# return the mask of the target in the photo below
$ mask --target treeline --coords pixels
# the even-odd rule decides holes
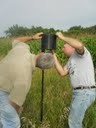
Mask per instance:
[[[90,34],[90,35],[94,34],[92,35],[96,34],[96,25],[93,26],[84,28],[81,26],[75,26],[71,27],[68,31],[68,33],[81,34],[79,33],[86,34]]]
[[[39,32],[43,32],[49,34],[47,33],[53,34],[57,32],[57,31],[61,31],[67,35],[68,34],[72,34],[76,35],[83,34],[96,35],[96,25],[89,27],[83,28],[85,27],[79,26],[74,26],[70,28],[66,31],[57,29],[57,30],[53,28],[44,28],[40,26],[38,27],[33,26],[29,28],[17,25],[12,25],[14,26],[7,28],[9,29],[5,31],[6,36],[9,37],[15,37],[20,36],[31,35]]]
[[[40,26],[38,27],[33,26],[30,28],[25,27],[16,25],[11,26],[13,27],[7,28],[9,29],[5,31],[6,36],[8,37],[12,37],[21,36],[30,35],[40,32],[46,33],[49,34],[47,33],[53,34],[57,32],[55,31],[62,31],[60,30],[56,30],[53,28],[51,28],[47,29],[49,28],[44,28]]]
[[[83,42],[86,47],[87,47],[91,54],[93,59],[94,65],[96,68],[96,25],[88,28],[89,27],[85,28],[81,27],[82,26],[77,26],[71,27],[68,31],[64,32],[65,31],[60,30],[56,30],[52,28],[48,29],[48,28],[39,27],[35,27],[33,26],[30,28],[20,26],[16,25],[15,25],[11,27],[6,30],[6,36],[9,38],[5,39],[1,39],[0,42],[2,42],[0,46],[0,53],[4,54],[2,53],[5,53],[6,55],[11,48],[11,43],[9,43],[10,41],[10,37],[22,36],[35,34],[35,33],[39,32],[50,33],[54,34],[55,33],[58,31],[61,31],[65,33],[63,34],[65,34],[71,37],[75,37]],[[65,63],[67,58],[66,58],[61,49],[63,47],[64,43],[62,40],[57,39],[57,45],[56,52],[58,57],[62,64],[64,64]],[[40,52],[40,42],[39,44],[37,40],[33,40],[31,44],[31,41],[28,43],[30,47],[30,51],[36,54],[39,52]]]

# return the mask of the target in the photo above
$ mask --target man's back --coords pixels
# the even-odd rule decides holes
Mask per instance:
[[[13,91],[14,93],[16,95],[15,93],[17,92],[18,94],[18,90],[23,90],[25,89],[25,91],[23,93],[25,92],[25,94],[22,94],[22,91],[21,91],[21,95],[23,95],[24,99],[25,101],[25,96],[28,92],[30,88],[31,84],[32,76],[32,71],[34,70],[35,66],[35,55],[31,54],[30,51],[29,46],[26,44],[22,42],[16,41],[12,43],[12,50],[9,51],[8,55],[6,55],[4,59],[1,60],[0,65],[0,90],[7,91],[9,93],[11,93]],[[13,96],[13,92],[11,97],[16,97],[14,96]],[[16,83],[16,87],[14,87],[15,85]],[[21,104],[24,102],[22,101],[21,101],[22,103]],[[22,87],[20,86],[21,84],[22,86]],[[15,88],[16,88],[18,89],[14,89]],[[15,90],[14,92],[13,90]],[[19,97],[18,98],[19,100]]]

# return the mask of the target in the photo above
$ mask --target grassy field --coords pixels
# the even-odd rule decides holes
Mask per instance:
[[[68,128],[68,116],[69,108],[71,101],[72,92],[69,80],[69,77],[60,77],[57,73],[54,68],[53,69],[47,70],[45,70],[45,77],[44,96],[44,119],[42,123],[40,121],[40,110],[41,92],[41,71],[40,69],[36,69],[32,77],[32,85],[30,91],[27,96],[24,106],[24,110],[22,114],[21,115],[21,120],[22,124],[21,128]],[[85,126],[82,128],[96,128],[96,103],[94,103],[87,111],[85,116],[83,124]],[[10,40],[0,40],[0,58],[2,59],[8,52],[11,48],[11,45]]]
[[[61,125],[67,126],[67,122],[63,120],[66,120],[68,115],[68,107],[70,103],[71,95],[71,89],[69,87],[69,81],[67,77],[66,78],[62,78],[58,75],[54,69],[50,69],[52,70],[46,70],[45,73],[45,80],[44,97],[44,123],[42,127],[46,126],[46,128],[48,127],[54,128],[61,128]],[[34,72],[33,76],[32,85],[29,93],[27,97],[27,99],[24,105],[24,111],[23,116],[26,117],[28,118],[26,119],[33,119],[33,125],[35,122],[38,127],[40,124],[40,110],[41,92],[41,70],[38,70],[38,69]]]

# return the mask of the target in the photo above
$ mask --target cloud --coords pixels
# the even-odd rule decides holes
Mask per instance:
[[[16,24],[30,27],[30,26],[34,25],[37,26],[52,27],[61,29],[65,29],[65,30],[70,27],[76,25],[88,26],[96,24],[96,9],[95,4],[96,6],[96,0],[71,0],[73,1],[67,0],[39,0],[41,1],[35,0],[15,0],[17,1],[9,0],[4,0],[0,1],[0,17],[1,15],[0,22],[0,35],[3,35],[4,30],[8,29],[8,27],[13,26],[11,25]]]

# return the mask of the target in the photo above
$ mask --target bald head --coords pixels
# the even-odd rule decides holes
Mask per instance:
[[[70,57],[74,51],[75,49],[71,46],[68,44],[64,44],[63,48],[62,49],[62,50],[66,56]]]

